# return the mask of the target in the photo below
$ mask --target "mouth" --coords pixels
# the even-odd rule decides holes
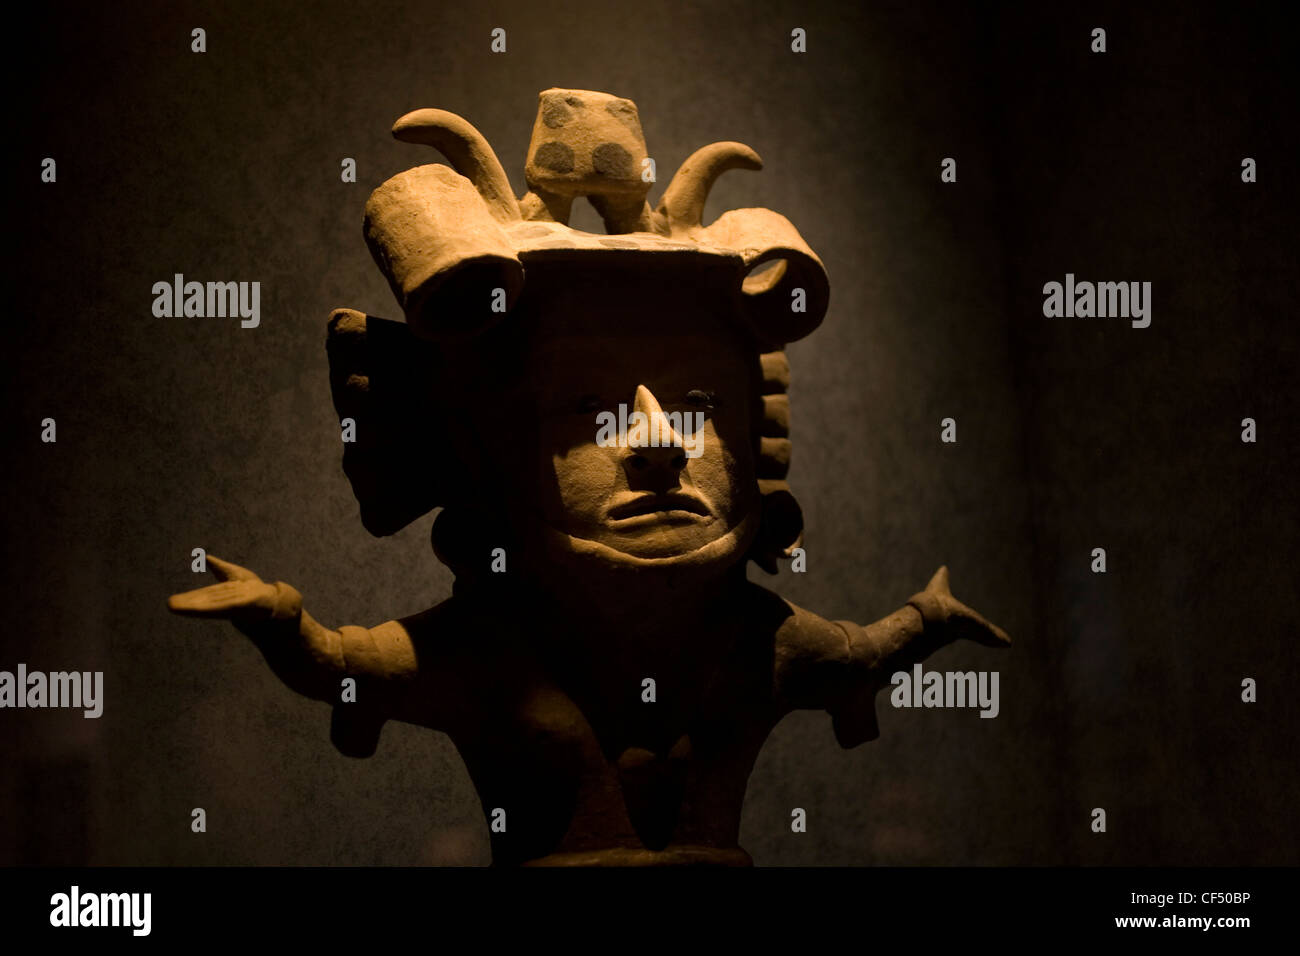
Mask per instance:
[[[710,520],[713,516],[704,502],[695,496],[681,493],[655,494],[647,492],[613,507],[607,513],[607,522],[621,528],[650,521],[677,521],[698,523],[702,520]]]

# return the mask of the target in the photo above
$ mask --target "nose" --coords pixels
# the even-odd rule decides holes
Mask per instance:
[[[638,385],[632,411],[644,414],[649,424],[647,442],[640,447],[628,447],[625,462],[630,471],[635,473],[664,472],[675,481],[676,476],[685,466],[684,440],[662,411],[660,404],[650,389],[643,385]]]

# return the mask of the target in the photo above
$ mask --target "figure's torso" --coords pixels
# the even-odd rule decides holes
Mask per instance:
[[[539,615],[530,613],[528,630],[514,630],[509,614],[456,599],[405,622],[425,666],[444,671],[443,692],[456,694],[445,727],[465,761],[489,821],[495,863],[749,863],[738,843],[740,815],[749,774],[769,732],[791,707],[788,682],[791,631],[814,631],[811,643],[825,642],[825,658],[833,668],[845,639],[835,625],[795,608],[760,588],[747,584],[735,616],[723,615],[698,636],[697,652],[627,660],[628,654],[611,655],[613,665],[603,670],[569,645],[563,619],[539,631]],[[648,699],[642,676],[655,680],[653,700]],[[447,638],[451,630],[471,637]]]

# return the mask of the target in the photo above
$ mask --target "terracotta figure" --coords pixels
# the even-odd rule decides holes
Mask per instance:
[[[1008,636],[953,597],[943,568],[898,610],[870,625],[825,620],[746,580],[747,559],[772,572],[800,546],[803,518],[786,482],[790,454],[787,343],[814,331],[826,312],[830,288],[821,262],[787,219],[767,209],[733,209],[705,227],[700,218],[712,181],[726,169],[759,169],[759,156],[739,143],[715,143],[687,158],[653,210],[646,199],[654,177],[634,103],[603,93],[554,89],[543,92],[525,171],[530,191],[517,201],[491,147],[471,125],[452,113],[419,109],[396,122],[397,138],[438,148],[453,166],[420,165],[379,185],[366,205],[365,238],[404,311],[405,323],[340,309],[329,320],[327,345],[336,412],[356,425],[342,457],[367,530],[392,534],[436,507],[433,550],[456,574],[452,596],[427,611],[372,627],[326,627],[309,616],[296,589],[212,556],[207,559],[222,582],[170,597],[173,612],[232,620],[291,689],[333,705],[332,740],[345,755],[373,754],[385,720],[406,721],[450,734],[482,799],[495,864],[750,864],[737,838],[747,779],[768,732],[793,708],[825,708],[841,746],[852,747],[878,736],[873,699],[892,677],[956,638],[1002,647]],[[584,196],[601,213],[607,236],[567,227],[572,202]]]

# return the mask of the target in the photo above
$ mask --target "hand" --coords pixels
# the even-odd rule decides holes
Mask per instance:
[[[943,565],[934,575],[924,591],[913,596],[908,602],[920,611],[928,629],[937,626],[942,632],[941,645],[959,639],[969,639],[986,646],[995,647],[1008,647],[1012,643],[1005,631],[988,621],[984,617],[955,598],[950,590],[948,569]]]
[[[296,590],[280,581],[272,584],[263,581],[252,571],[208,554],[206,559],[208,566],[221,583],[171,595],[168,600],[169,610],[184,616],[225,619],[231,620],[240,631],[257,641],[298,631],[302,605],[301,596]]]
[[[284,582],[265,583],[252,571],[208,554],[206,561],[220,583],[169,596],[168,607],[175,613],[186,616],[231,620],[261,651],[274,673],[290,688],[307,697],[335,705],[330,736],[338,750],[352,757],[367,757],[375,752],[384,719],[373,710],[338,704],[338,677],[345,672],[340,633],[322,627],[302,607],[301,594]]]

